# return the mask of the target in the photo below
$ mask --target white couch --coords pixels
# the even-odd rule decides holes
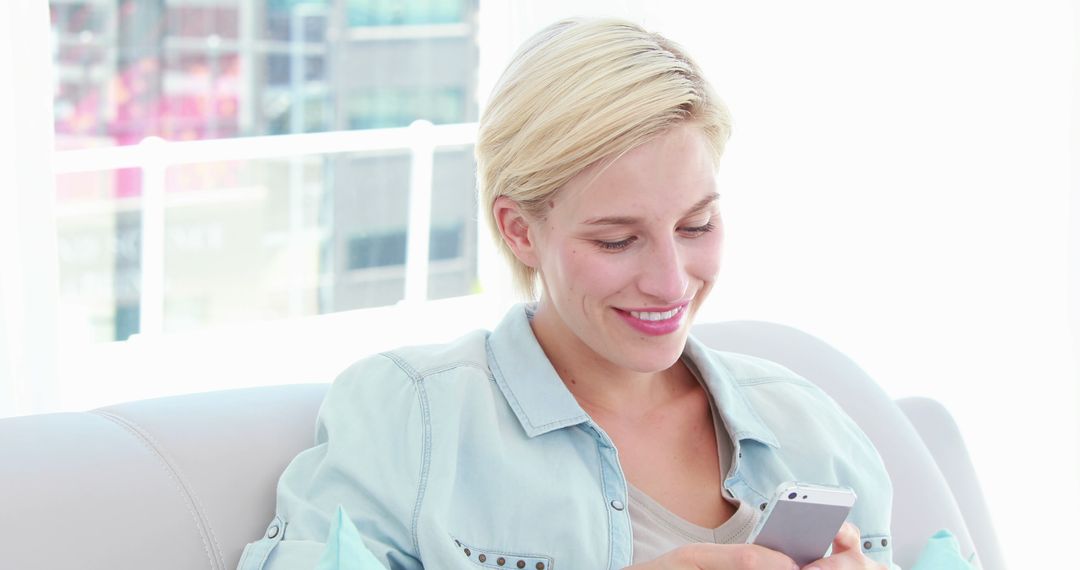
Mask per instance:
[[[315,414],[328,385],[310,384],[223,391],[118,404],[86,412],[49,414],[0,420],[0,569],[234,570],[244,544],[257,539],[273,516],[276,479],[294,455],[313,443]],[[991,521],[957,427],[943,407],[928,399],[892,400],[850,359],[814,337],[781,325],[746,321],[697,325],[695,335],[720,349],[762,356],[784,364],[827,390],[864,429],[879,449],[894,482],[893,540],[896,562],[908,568],[927,539],[937,529],[948,528],[956,534],[965,553],[975,552],[986,570],[1004,569]]]

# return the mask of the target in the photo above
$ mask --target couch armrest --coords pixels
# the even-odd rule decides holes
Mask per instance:
[[[964,515],[966,524],[975,546],[979,561],[985,570],[1003,570],[1005,565],[988,509],[976,474],[957,424],[943,405],[935,400],[919,397],[897,399],[898,405],[914,426],[940,469]]]

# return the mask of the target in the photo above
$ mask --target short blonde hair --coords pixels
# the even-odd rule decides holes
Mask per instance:
[[[479,197],[500,248],[511,264],[516,286],[529,297],[534,297],[537,271],[518,260],[502,238],[493,213],[495,199],[508,196],[531,217],[543,220],[548,202],[561,187],[587,167],[602,160],[616,158],[680,123],[691,122],[700,126],[710,144],[715,159],[719,160],[730,133],[730,114],[694,63],[676,43],[627,21],[611,19],[566,19],[543,29],[522,45],[501,77],[480,120],[478,139],[475,147]]]

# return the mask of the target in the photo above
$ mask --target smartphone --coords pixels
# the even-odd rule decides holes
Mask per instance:
[[[764,521],[748,539],[748,543],[763,546],[785,554],[791,558],[801,567],[825,556],[856,500],[856,493],[851,488],[819,485],[795,482],[785,482],[778,487],[774,496],[767,506],[763,516]]]

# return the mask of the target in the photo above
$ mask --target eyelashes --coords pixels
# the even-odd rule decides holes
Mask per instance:
[[[616,241],[612,241],[596,240],[595,243],[600,250],[611,252],[617,252],[625,249],[638,240],[637,236],[630,236],[624,239]],[[711,232],[715,229],[715,224],[711,221],[701,226],[685,227],[679,229],[680,233],[692,238]]]
[[[600,249],[608,251],[618,251],[624,249],[633,243],[637,239],[635,235],[622,240],[612,242],[599,240],[595,242]]]
[[[701,226],[691,227],[685,228],[684,227],[682,231],[693,234],[698,235],[706,233],[713,231],[715,227],[714,223],[710,221],[705,224]]]

